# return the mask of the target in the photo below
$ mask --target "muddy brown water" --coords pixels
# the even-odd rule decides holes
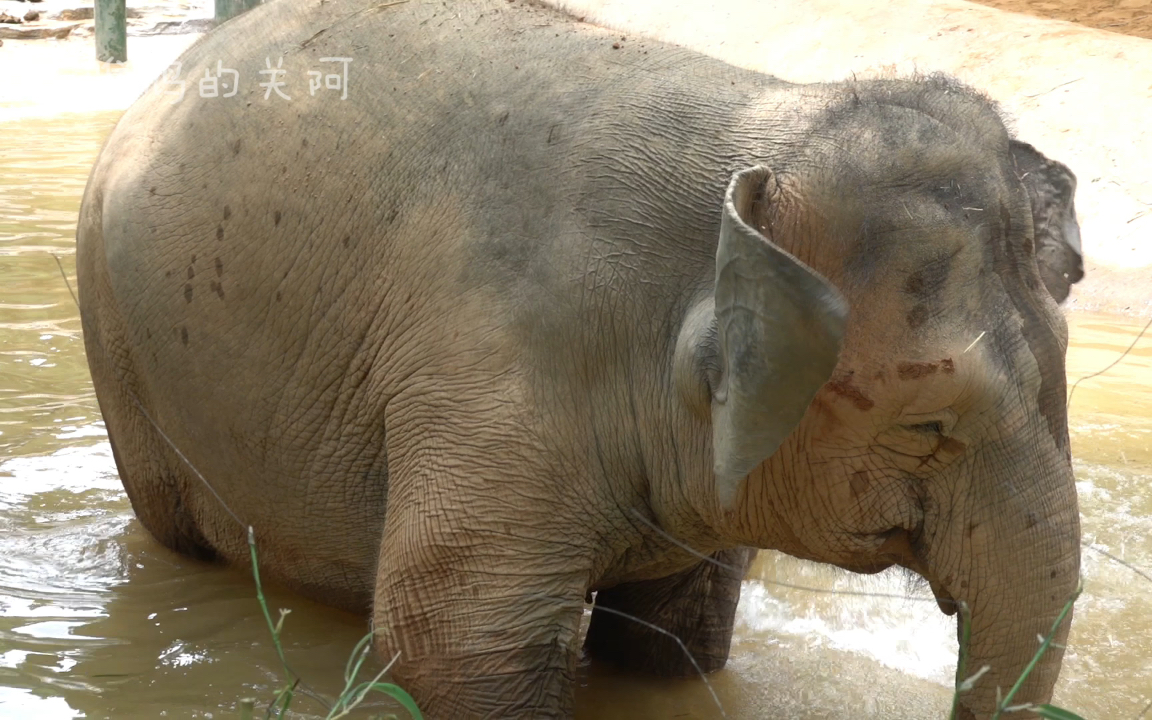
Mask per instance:
[[[117,112],[0,124],[0,381],[0,718],[236,718],[239,698],[270,700],[280,681],[278,662],[246,572],[197,563],[162,550],[136,523],[118,481],[85,363],[78,311],[51,255],[56,253],[74,283],[74,222],[88,170]],[[864,577],[764,552],[745,585],[730,665],[707,679],[663,680],[622,675],[600,667],[581,667],[578,718],[718,718],[722,710],[732,718],[924,718],[945,716],[956,649],[954,628],[925,593],[894,572]],[[1152,336],[1146,336],[1117,367],[1077,388],[1072,404],[1072,432],[1085,541],[1152,573]],[[1136,718],[1152,697],[1152,583],[1092,550],[1084,550],[1084,585],[1056,700],[1088,718]],[[271,588],[270,604],[291,609],[284,628],[288,660],[315,691],[331,697],[338,691],[347,654],[366,629],[364,620],[324,608]],[[1072,315],[1069,378],[1073,380],[1112,363],[1134,339],[1143,321],[1107,316]],[[906,595],[908,600],[801,591],[773,583]],[[319,705],[300,698],[297,717],[324,717]]]

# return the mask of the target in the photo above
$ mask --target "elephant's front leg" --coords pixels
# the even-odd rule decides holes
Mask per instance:
[[[686,571],[661,579],[623,584],[597,593],[595,606],[585,642],[585,650],[594,659],[610,662],[631,669],[667,676],[687,676],[721,669],[727,661],[743,575],[757,553],[754,549],[739,548],[715,553],[713,562],[703,562]]]
[[[555,513],[537,514],[535,505],[519,493],[509,493],[504,479],[477,488],[476,463],[467,463],[469,478],[433,477],[403,478],[394,473],[378,567],[373,620],[377,652],[385,661],[400,653],[391,673],[394,680],[412,694],[429,720],[540,718],[568,719],[573,715],[575,666],[579,656],[578,636],[589,572],[582,564],[583,550],[559,537],[547,538],[546,531],[555,532]]]

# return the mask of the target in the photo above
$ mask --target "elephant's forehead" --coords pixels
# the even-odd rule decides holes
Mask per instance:
[[[894,364],[898,362],[934,362],[962,350],[980,330],[989,330],[989,323],[1006,303],[997,281],[993,282],[982,260],[982,252],[973,238],[961,238],[963,231],[946,229],[934,235],[924,235],[905,252],[893,255],[891,261],[854,274],[845,273],[839,283],[850,305],[843,357],[850,364]]]
[[[799,239],[781,238],[783,242],[799,245],[794,252],[838,284],[853,306],[876,307],[877,301],[889,306],[886,310],[903,317],[916,305],[923,305],[909,320],[914,330],[931,316],[949,309],[968,314],[973,303],[981,303],[988,293],[978,291],[981,272],[988,264],[984,249],[992,239],[1001,235],[1003,222],[999,209],[1012,203],[1005,183],[989,180],[970,184],[965,176],[927,178],[916,185],[900,189],[863,187],[851,192],[839,190],[833,195],[825,188],[811,188],[796,225],[802,235]],[[1013,223],[1028,223],[1031,215],[1024,206],[1010,216]]]

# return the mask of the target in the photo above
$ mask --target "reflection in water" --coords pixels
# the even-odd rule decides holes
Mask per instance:
[[[84,362],[78,313],[49,252],[58,254],[71,275],[75,217],[87,173],[115,113],[4,126],[8,144],[0,165],[0,718],[186,718],[235,717],[239,697],[271,698],[279,683],[278,666],[248,575],[175,556],[158,547],[135,522],[119,484]],[[730,718],[921,718],[945,715],[956,649],[954,624],[939,613],[927,594],[893,571],[868,578],[764,552],[746,582],[730,666],[709,678]],[[1148,570],[1152,567],[1152,343],[1149,336],[1109,374],[1081,384],[1072,403],[1072,432],[1086,541]],[[1084,552],[1086,592],[1080,601],[1057,701],[1095,718],[1134,717],[1152,697],[1152,592],[1135,574],[1091,551]],[[599,666],[580,668],[579,718],[715,718],[720,714],[702,681],[626,677]],[[289,661],[318,691],[336,694],[347,653],[366,629],[365,621],[272,590],[271,606],[293,608],[284,634]],[[1105,366],[1127,347],[1140,325],[1122,319],[1081,315],[1070,317],[1072,337],[1068,370],[1073,380]],[[849,590],[911,595],[905,600],[821,594],[780,587],[777,582]],[[300,700],[301,716],[315,716],[319,707]]]

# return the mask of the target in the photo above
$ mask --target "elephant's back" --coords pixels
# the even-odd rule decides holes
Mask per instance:
[[[564,115],[564,108],[522,100],[541,88],[524,86],[510,93],[502,76],[517,72],[515,59],[490,50],[473,26],[467,38],[459,38],[468,20],[517,38],[513,15],[470,4],[451,14],[440,3],[280,2],[265,4],[219,27],[183,55],[123,117],[102,152],[90,182],[82,217],[99,225],[113,289],[134,328],[163,325],[168,343],[157,353],[160,368],[193,361],[176,357],[194,347],[194,366],[207,370],[246,356],[256,361],[295,357],[282,378],[270,367],[274,387],[322,380],[300,376],[299,359],[357,338],[387,337],[393,346],[410,344],[409,331],[424,333],[419,343],[429,345],[428,331],[445,311],[461,316],[461,282],[475,266],[468,249],[517,222],[516,211],[532,201],[527,166],[557,168],[564,163],[531,156],[534,142],[547,149],[549,127],[540,114]],[[561,194],[563,182],[554,177],[543,191]],[[81,222],[81,252],[89,232]]]
[[[652,317],[635,288],[693,275],[709,283],[719,196],[736,157],[726,129],[736,122],[731,113],[759,90],[764,78],[682,49],[656,44],[613,49],[614,36],[546,9],[480,2],[445,8],[442,3],[305,2],[276,0],[226,23],[198,43],[124,115],[102,153],[91,179],[84,217],[99,218],[113,291],[162,372],[189,378],[250,366],[268,392],[338,386],[347,367],[370,366],[382,398],[403,390],[390,379],[414,377],[436,353],[458,355],[472,337],[478,355],[499,355],[515,328],[599,323],[598,308],[620,308],[618,301],[586,302],[589,266],[605,240],[646,244],[666,267],[610,267],[613,283],[594,282],[595,292],[628,294],[638,316]],[[665,240],[690,235],[692,257],[654,247],[636,228]],[[253,417],[273,411],[261,400],[240,414]],[[657,282],[628,279],[624,272],[649,272]],[[236,390],[220,380],[225,406]],[[656,290],[650,302],[667,303]]]
[[[588,213],[600,211],[612,198],[594,196],[600,184],[619,180],[620,171],[666,178],[674,169],[655,167],[661,145],[691,160],[694,128],[676,102],[677,81],[700,65],[727,67],[687,51],[654,45],[622,63],[608,31],[584,25],[548,9],[479,2],[445,8],[442,3],[304,2],[277,0],[233,19],[197,43],[126,113],[106,145],[92,177],[92,202],[100,204],[113,276],[125,278],[124,293],[147,291],[168,296],[174,308],[214,295],[247,307],[254,298],[273,303],[303,282],[310,296],[322,278],[298,278],[300,268],[325,266],[323,284],[336,287],[351,274],[379,291],[393,282],[392,268],[406,267],[405,294],[416,289],[427,300],[441,279],[462,288],[521,279],[532,255],[581,233]],[[635,137],[636,125],[653,121],[644,114],[664,102],[658,115],[682,114],[677,123],[651,129],[651,137]],[[413,284],[413,266],[430,264],[431,277]],[[698,110],[709,105],[708,98],[691,100]]]

